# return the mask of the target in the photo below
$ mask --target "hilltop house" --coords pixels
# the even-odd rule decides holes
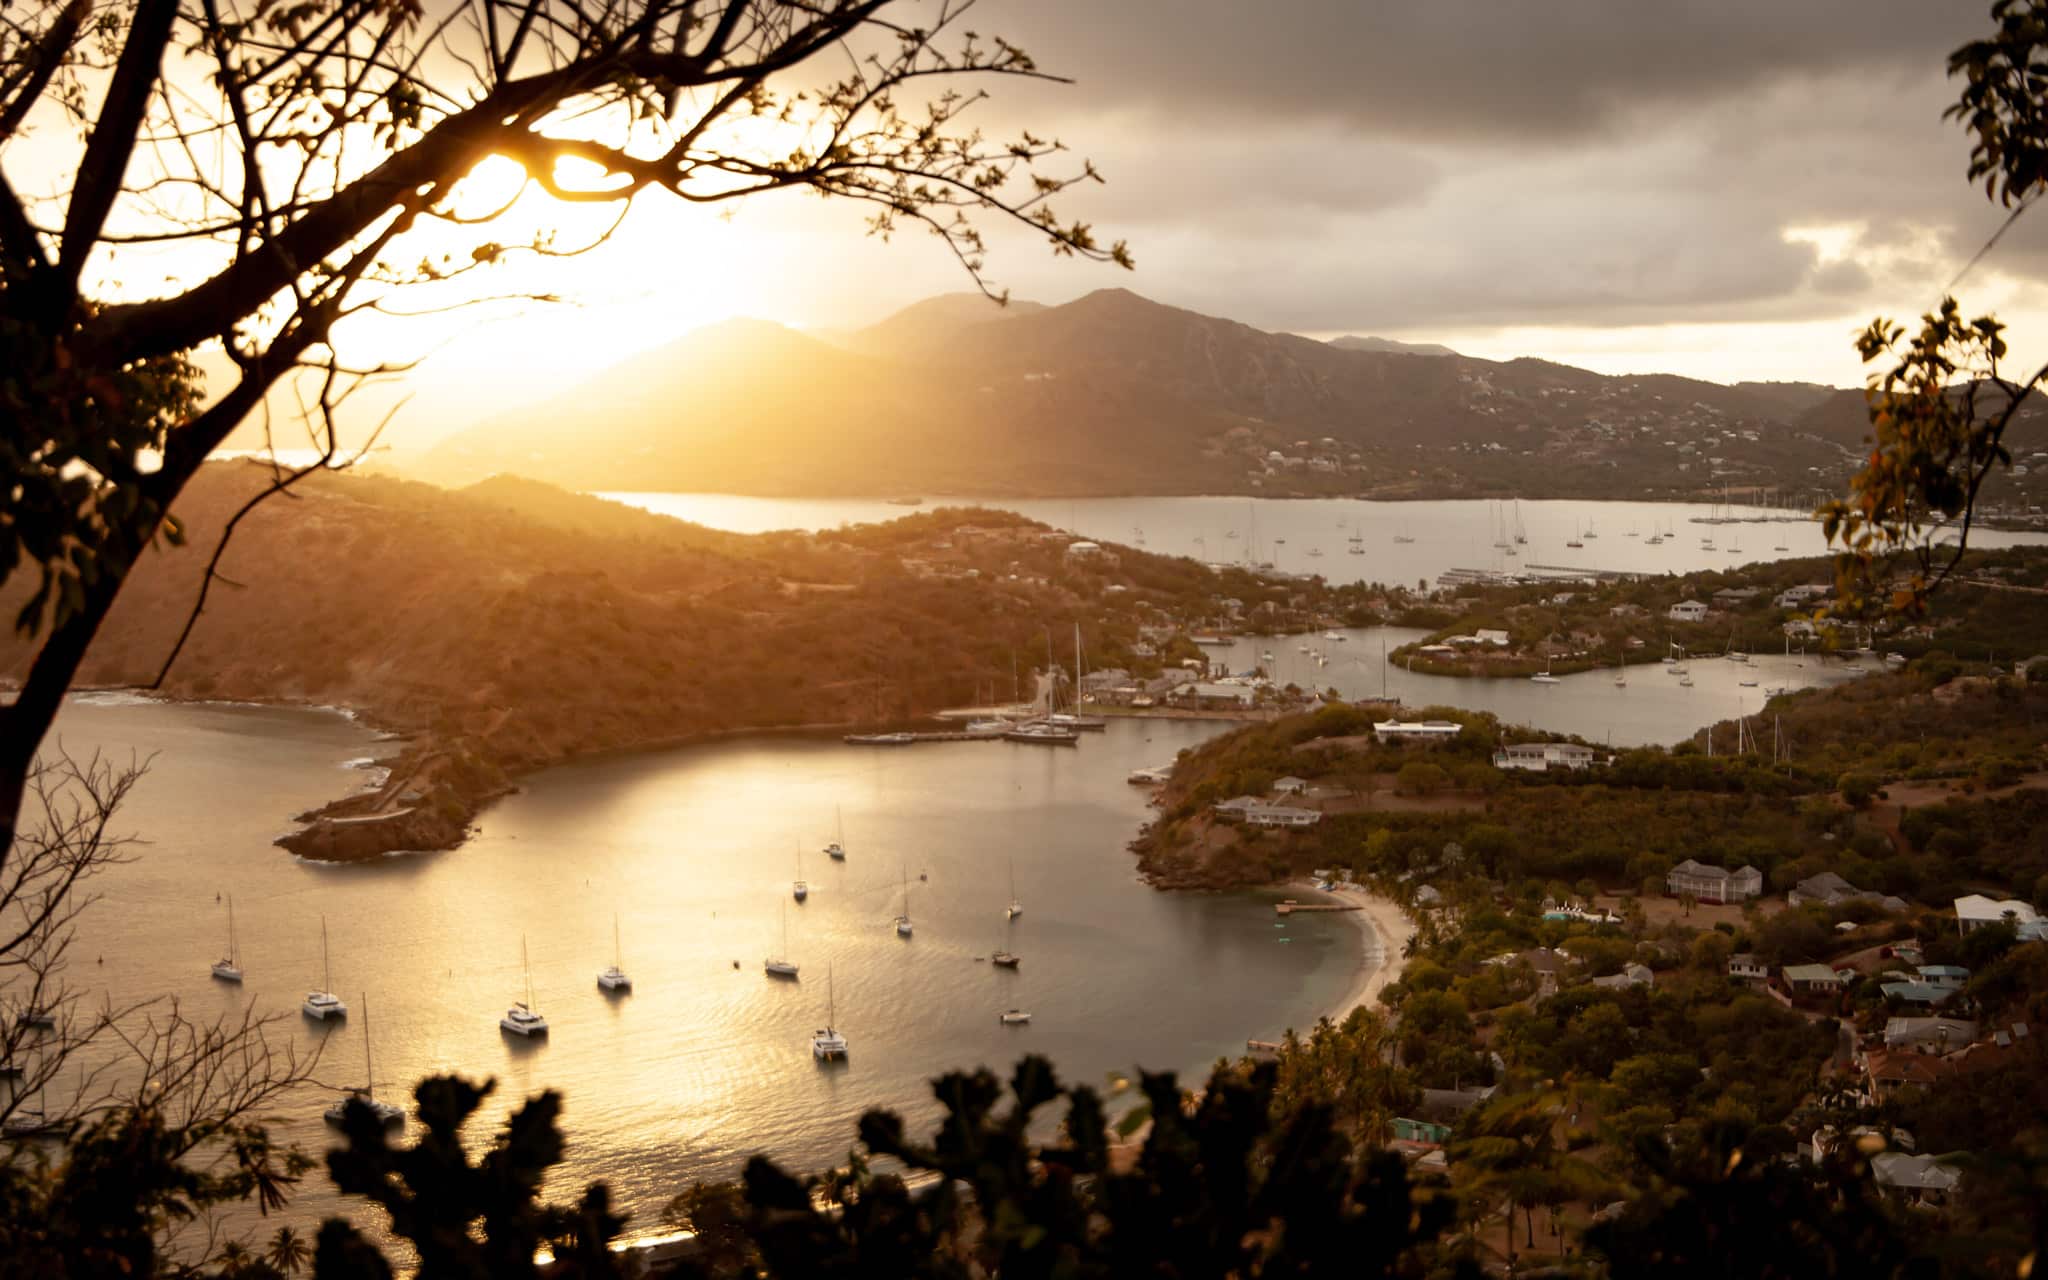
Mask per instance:
[[[1795,906],[1809,903],[1830,906],[1852,901],[1873,901],[1888,911],[1904,911],[1908,905],[1903,899],[1858,888],[1835,872],[1824,872],[1798,882],[1787,895],[1788,904]]]
[[[1694,600],[1686,600],[1671,605],[1668,611],[1668,620],[1682,622],[1699,622],[1704,620],[1709,610],[1708,604]]]
[[[1769,977],[1769,966],[1752,953],[1738,953],[1730,956],[1727,965],[1728,974],[1731,979],[1749,984],[1760,985],[1767,984]]]
[[[1293,794],[1297,795],[1305,793],[1309,788],[1308,782],[1301,778],[1290,775],[1277,779],[1270,788],[1274,794]]]
[[[1376,738],[1383,743],[1407,741],[1442,742],[1455,738],[1462,732],[1462,724],[1452,721],[1434,720],[1419,722],[1376,722],[1373,727]]]
[[[1562,743],[1509,744],[1496,752],[1493,758],[1494,767],[1505,769],[1519,769],[1542,772],[1551,768],[1586,769],[1595,764],[1595,753],[1593,748],[1581,745]]]
[[[1702,902],[1725,903],[1744,901],[1761,895],[1763,880],[1762,873],[1753,866],[1747,865],[1733,872],[1703,864],[1689,858],[1673,867],[1667,876],[1667,890],[1673,897],[1689,897]]]
[[[1960,932],[1965,934],[1988,925],[2010,922],[2016,926],[2032,924],[2040,920],[2040,916],[2030,904],[2018,899],[1997,900],[1981,895],[1972,894],[1954,899],[1954,906]]]
[[[1822,964],[1787,965],[1781,972],[1787,987],[1796,995],[1831,995],[1839,993],[1845,985],[1843,977],[1829,966]]]

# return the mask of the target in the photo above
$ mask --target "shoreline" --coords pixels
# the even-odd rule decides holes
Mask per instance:
[[[1351,916],[1365,937],[1358,974],[1337,1008],[1325,1016],[1340,1026],[1356,1008],[1373,1005],[1382,991],[1402,975],[1407,963],[1406,946],[1418,931],[1401,906],[1388,899],[1365,890],[1343,889],[1317,890],[1305,885],[1308,891],[1360,908],[1345,915]]]

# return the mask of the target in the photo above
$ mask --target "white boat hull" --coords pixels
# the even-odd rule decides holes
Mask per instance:
[[[332,994],[316,993],[309,996],[302,1004],[302,1012],[305,1016],[322,1021],[332,1018],[345,1018],[347,1014],[347,1005]]]
[[[1031,1014],[1027,1012],[1014,1010],[999,1014],[999,1021],[1006,1025],[1017,1025],[1031,1022]]]
[[[790,962],[775,960],[769,960],[764,963],[764,971],[768,976],[775,977],[797,978],[799,974],[799,965]]]
[[[632,982],[629,976],[615,968],[599,973],[596,980],[599,987],[607,991],[631,991]]]
[[[234,983],[241,983],[244,979],[243,971],[239,968],[226,962],[221,962],[213,965],[211,969],[212,977],[222,981]]]

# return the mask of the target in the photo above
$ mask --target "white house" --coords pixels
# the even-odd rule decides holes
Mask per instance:
[[[1694,600],[1686,600],[1673,604],[1668,611],[1668,618],[1673,621],[1688,622],[1699,622],[1704,620],[1710,608],[1706,603]]]
[[[1306,828],[1318,824],[1323,816],[1319,810],[1285,806],[1261,804],[1246,810],[1243,819],[1246,824],[1258,827]]]
[[[1506,647],[1510,642],[1509,634],[1506,630],[1498,629],[1477,629],[1473,634],[1475,640],[1482,644],[1498,647]]]
[[[1293,776],[1287,776],[1276,780],[1271,787],[1272,792],[1279,794],[1304,794],[1308,789],[1309,785],[1306,780]]]
[[[2040,920],[2040,916],[2030,904],[2018,899],[1997,900],[1981,895],[1972,894],[1955,899],[1954,906],[1961,934],[1990,925],[2009,922],[2017,926],[2031,924]]]
[[[1674,896],[1688,896],[1702,902],[1729,903],[1757,897],[1762,893],[1762,874],[1757,868],[1747,865],[1733,872],[1687,859],[1671,869],[1667,877],[1667,891]]]
[[[1416,741],[1442,742],[1456,738],[1462,731],[1462,724],[1451,721],[1436,720],[1417,722],[1374,722],[1374,733],[1379,742]]]
[[[1561,743],[1510,744],[1496,752],[1493,758],[1494,767],[1505,769],[1521,769],[1540,772],[1553,768],[1582,769],[1591,767],[1595,762],[1594,748],[1575,744]]]
[[[1752,953],[1738,953],[1730,956],[1727,963],[1728,975],[1732,980],[1758,985],[1767,984],[1769,977],[1769,967]]]

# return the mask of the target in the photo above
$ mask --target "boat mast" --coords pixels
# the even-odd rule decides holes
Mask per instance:
[[[615,911],[614,925],[615,943],[615,968],[621,967],[622,959],[622,948],[618,915]]]
[[[1077,619],[1074,625],[1075,671],[1073,694],[1074,698],[1073,709],[1077,716],[1081,710],[1082,652],[1081,645],[1081,632]]]
[[[534,1006],[533,988],[531,983],[530,960],[528,953],[526,936],[522,933],[522,965],[525,976],[526,993],[527,997],[526,1006],[530,1013]]]
[[[365,1099],[374,1099],[374,1076],[367,1001],[367,992],[362,996],[364,1019],[366,1071]]]
[[[322,991],[331,992],[331,971],[328,955],[328,939],[326,922],[323,913],[322,920],[323,976]]]

